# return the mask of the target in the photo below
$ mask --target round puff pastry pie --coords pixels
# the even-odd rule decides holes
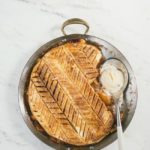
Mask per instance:
[[[90,144],[98,142],[104,138],[111,130],[114,123],[114,118],[112,112],[108,110],[107,106],[111,104],[111,98],[104,93],[101,88],[100,84],[97,79],[100,75],[99,70],[103,57],[102,56],[101,50],[89,42],[88,44],[85,40],[81,39],[77,41],[71,41],[57,47],[50,49],[36,64],[33,68],[30,78],[27,94],[29,106],[32,114],[35,119],[40,125],[48,135],[66,143],[76,145],[81,145]]]

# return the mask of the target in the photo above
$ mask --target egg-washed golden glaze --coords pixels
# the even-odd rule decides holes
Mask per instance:
[[[106,136],[110,131],[114,123],[114,119],[111,111],[108,110],[107,105],[107,96],[100,96],[102,91],[97,79],[100,76],[98,67],[99,68],[102,57],[101,50],[95,46],[86,42],[85,40],[81,39],[82,40],[67,42],[67,43],[51,49],[41,58],[33,68],[30,78],[27,95],[28,97],[28,101],[31,112],[34,117],[46,132],[49,135],[67,143],[75,145],[83,145],[90,144],[98,142]],[[110,102],[110,98],[108,95],[108,99]],[[103,102],[103,97],[105,98]]]

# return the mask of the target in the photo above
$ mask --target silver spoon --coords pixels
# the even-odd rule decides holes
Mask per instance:
[[[114,101],[116,110],[117,127],[117,131],[118,141],[119,150],[123,150],[124,149],[123,142],[123,133],[121,121],[120,117],[119,100],[121,96],[122,96],[125,89],[128,83],[128,72],[125,66],[120,60],[114,58],[110,59],[109,59],[104,62],[101,68],[101,70],[108,69],[110,68],[107,66],[112,66],[116,68],[118,72],[119,70],[121,74],[122,72],[123,82],[119,89],[113,91],[109,89],[105,89],[106,91],[110,93]],[[103,72],[101,72],[101,76],[103,76]],[[103,83],[101,82],[102,84],[103,87]],[[101,79],[99,80],[101,81]],[[108,81],[107,82],[108,84]]]

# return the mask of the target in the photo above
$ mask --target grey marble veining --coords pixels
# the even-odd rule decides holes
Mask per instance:
[[[116,0],[112,1],[106,0],[77,0],[73,1],[69,0],[11,0],[0,0],[0,77],[0,93],[1,97],[0,104],[0,149],[11,150],[48,150],[52,149],[40,141],[29,131],[22,118],[18,104],[18,85],[20,76],[23,68],[28,59],[36,50],[38,48],[46,42],[62,35],[61,30],[60,32],[61,25],[65,20],[73,17],[79,17],[85,19],[90,25],[90,29],[89,34],[105,39],[117,47],[128,59],[135,73],[137,79],[139,94],[139,99],[136,112],[131,124],[125,133],[125,143],[128,150],[148,150],[150,146],[149,138],[150,140],[150,122],[149,118],[150,110],[150,67],[150,11],[150,1],[146,0],[128,0],[124,1]],[[105,148],[105,150],[113,150],[117,149],[117,144],[116,142]],[[77,29],[73,29],[74,32],[81,32]]]

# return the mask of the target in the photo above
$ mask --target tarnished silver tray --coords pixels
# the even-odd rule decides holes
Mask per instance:
[[[136,109],[137,99],[137,94],[138,96],[136,81],[134,74],[130,65],[127,60],[119,50],[106,41],[102,39],[90,35],[84,34],[76,34],[66,35],[65,31],[64,30],[65,26],[69,25],[70,24],[80,24],[84,25],[87,27],[86,34],[89,28],[88,24],[84,21],[80,19],[76,18],[72,18],[74,19],[67,20],[64,24],[63,23],[62,30],[65,36],[60,37],[48,42],[41,47],[34,53],[26,64],[24,68],[20,79],[18,92],[19,96],[19,103],[22,114],[25,122],[32,132],[41,140],[52,147],[63,150],[64,149],[82,149],[84,150],[101,149],[105,147],[113,142],[117,139],[117,135],[116,132],[114,132],[110,134],[97,144],[82,146],[79,147],[77,146],[66,144],[54,138],[49,136],[45,133],[41,132],[35,128],[35,125],[30,116],[30,111],[27,100],[26,96],[26,92],[31,71],[37,60],[38,59],[42,57],[47,51],[53,47],[63,44],[69,41],[81,39],[83,39],[95,45],[101,49],[103,54],[106,59],[112,58],[116,58],[121,60],[124,63],[128,70],[129,74],[129,81],[128,85],[124,94],[124,98],[125,102],[122,106],[122,109],[125,113],[125,117],[123,121],[123,130],[125,131],[129,125],[134,115],[135,109]]]

